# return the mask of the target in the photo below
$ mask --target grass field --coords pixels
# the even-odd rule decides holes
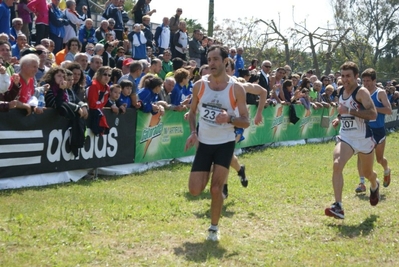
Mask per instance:
[[[331,182],[333,142],[290,147],[269,148],[240,155],[240,161],[246,165],[249,178],[249,188],[242,188],[235,172],[230,172],[229,197],[225,202],[220,224],[221,241],[216,243],[205,240],[209,223],[210,194],[208,188],[198,197],[189,196],[187,184],[190,164],[175,164],[140,174],[118,177],[101,177],[97,180],[84,180],[74,183],[47,187],[0,191],[0,266],[328,266],[399,266],[399,219],[398,164],[399,132],[389,134],[386,155],[392,169],[392,182],[389,187],[381,189],[381,200],[377,207],[371,207],[368,200],[369,193],[356,195],[354,189],[358,182],[355,157],[351,159],[344,172],[345,182],[343,197],[345,220],[338,220],[324,216],[324,211],[334,200]],[[375,169],[382,177],[382,167],[375,164]]]

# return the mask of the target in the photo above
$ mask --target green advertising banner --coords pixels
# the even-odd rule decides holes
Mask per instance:
[[[337,135],[339,128],[335,129],[331,124],[332,120],[338,115],[335,107],[306,110],[303,105],[294,105],[296,114],[299,119],[295,124],[291,123],[289,117],[289,106],[279,104],[275,106],[270,106],[263,110],[263,114],[264,122],[260,125],[255,125],[253,119],[255,116],[257,110],[257,106],[248,106],[251,120],[250,126],[244,131],[244,135],[245,139],[238,145],[241,147],[246,147],[260,145],[273,142],[287,141],[314,138],[331,137]],[[328,128],[321,127],[321,122],[323,115],[329,119]]]
[[[150,113],[137,112],[136,146],[135,163],[151,162],[163,159],[167,159],[176,158],[193,155],[196,149],[192,148],[186,152],[184,150],[186,140],[190,134],[190,130],[188,122],[184,120],[184,112],[166,111],[163,117],[158,114],[154,115]]]
[[[247,147],[266,144],[267,143],[314,138],[331,137],[337,135],[339,128],[332,127],[331,122],[338,115],[335,107],[306,110],[303,105],[294,105],[296,114],[299,119],[296,124],[291,123],[289,117],[289,106],[279,104],[275,106],[269,106],[263,110],[263,123],[258,126],[254,124],[254,118],[257,110],[256,106],[249,105],[248,107],[251,121],[250,125],[244,132],[245,139],[236,146],[239,147]],[[185,144],[190,132],[189,123],[183,119],[184,112],[165,111],[164,116],[156,115],[140,112],[137,113],[137,125],[135,163],[151,162],[163,159],[169,159],[189,156],[195,154],[195,148],[192,148],[186,152],[184,150]],[[329,121],[328,128],[321,127],[321,120],[324,115]]]

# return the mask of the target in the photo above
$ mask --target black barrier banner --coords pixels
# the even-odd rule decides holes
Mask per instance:
[[[42,114],[26,116],[24,110],[12,110],[7,113],[0,113],[0,178],[5,178],[43,173],[67,171],[71,170],[101,167],[131,163],[134,163],[135,153],[136,109],[130,109],[124,114],[115,114],[108,110],[104,110],[110,130],[107,135],[95,136],[88,128],[86,132],[85,147],[79,150],[79,155],[75,158],[69,149],[68,143],[70,134],[69,121],[57,114],[55,110],[49,109]]]

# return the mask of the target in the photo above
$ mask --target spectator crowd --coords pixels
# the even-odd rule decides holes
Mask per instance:
[[[70,120],[73,130],[71,145],[74,151],[83,145],[85,124],[96,134],[106,134],[109,127],[103,113],[103,108],[109,108],[115,113],[123,113],[130,107],[154,114],[167,110],[182,111],[189,109],[193,84],[203,76],[209,74],[211,70],[207,63],[207,50],[217,41],[203,33],[200,29],[194,29],[192,33],[188,33],[186,22],[182,17],[183,10],[179,7],[171,17],[166,16],[153,32],[151,28],[151,15],[158,10],[150,8],[151,0],[138,0],[131,12],[134,17],[134,24],[131,32],[127,27],[128,13],[124,8],[124,0],[108,0],[103,14],[103,18],[98,29],[94,27],[88,0],[50,0],[21,0],[17,3],[13,0],[3,0],[0,6],[0,111],[5,112],[12,108],[25,109],[28,115],[32,113],[40,114],[44,111],[38,99],[41,93],[45,95],[45,108],[53,108],[61,115]],[[265,108],[280,103],[285,105],[298,104],[303,105],[307,109],[317,109],[323,107],[336,106],[340,89],[342,85],[339,72],[317,77],[312,69],[304,73],[293,72],[288,65],[274,67],[271,59],[245,59],[244,47],[230,47],[229,52],[229,73],[242,83],[257,83],[268,91]],[[399,106],[399,84],[393,80],[384,86],[379,82],[378,87],[385,88],[392,107]],[[247,104],[257,104],[259,100],[258,96],[247,93]],[[35,23],[36,34],[32,35],[32,23]]]

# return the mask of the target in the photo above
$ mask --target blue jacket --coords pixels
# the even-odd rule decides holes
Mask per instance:
[[[123,25],[122,13],[120,9],[113,4],[112,3],[109,7],[109,17],[114,19],[115,21],[114,30],[118,30],[122,31],[124,23]]]
[[[122,94],[121,93],[119,100],[118,100],[121,104],[125,104],[126,102],[126,107],[129,108],[132,106],[131,100],[130,96],[126,96]]]
[[[95,34],[95,29],[92,27],[89,31],[84,24],[80,26],[79,33],[79,41],[83,44],[91,43],[94,44],[95,42],[94,36]],[[85,42],[82,40],[84,39],[88,40]]]
[[[129,34],[129,38],[128,36],[130,42],[133,43],[133,36],[136,35],[137,35],[140,45],[138,46],[136,46],[132,45],[132,58],[136,60],[145,59],[147,59],[147,55],[146,44],[141,42],[140,33],[141,32],[134,32],[134,31]]]
[[[238,77],[239,77],[239,73],[238,70],[240,69],[244,69],[244,61],[241,55],[237,54],[234,59],[235,59],[235,76]]]
[[[62,38],[65,34],[64,26],[70,25],[67,19],[65,19],[63,12],[57,7],[53,4],[49,4],[49,21],[50,33]]]
[[[141,104],[141,108],[140,108],[143,112],[147,113],[152,112],[150,113],[155,114],[158,112],[153,112],[152,108],[152,104],[158,101],[158,94],[154,93],[151,89],[147,88],[143,88],[138,92],[138,96],[140,100]]]
[[[166,48],[169,47],[170,43],[170,30],[168,30],[169,26],[168,25],[160,24],[156,29],[154,39],[156,47]],[[162,33],[165,28],[166,33],[167,31],[168,33],[166,38],[164,34],[163,36]]]
[[[180,84],[176,83],[172,91],[171,92],[171,104],[175,106],[179,106],[181,103],[182,99],[183,91],[185,91],[185,86],[180,86]]]
[[[6,33],[8,36],[10,33],[10,8],[6,5],[4,1],[0,4],[0,33]]]
[[[10,35],[12,35],[15,39],[16,40],[17,38],[17,34],[15,28],[11,27],[10,30]],[[16,44],[16,41],[13,41],[9,40],[10,44],[12,45]]]

